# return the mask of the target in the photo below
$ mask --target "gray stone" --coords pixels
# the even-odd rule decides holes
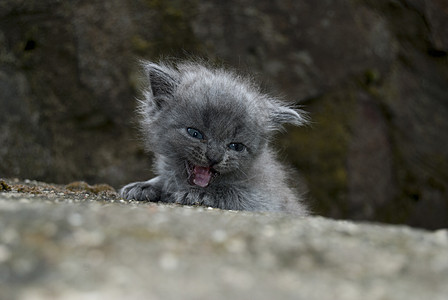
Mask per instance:
[[[65,187],[33,182],[22,183],[2,180],[0,187],[0,285],[2,299],[20,300],[67,299],[300,299],[314,300],[336,299],[355,300],[362,299],[445,300],[448,293],[448,231],[442,230],[432,232],[406,227],[332,220],[320,217],[296,218],[287,215],[228,211],[198,207],[190,207],[123,201],[109,188],[76,183]]]

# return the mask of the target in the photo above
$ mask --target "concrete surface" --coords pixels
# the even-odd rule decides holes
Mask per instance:
[[[312,299],[385,299],[447,299],[448,291],[448,232],[444,230],[429,232],[406,227],[336,221],[319,217],[295,218],[286,215],[225,211],[200,207],[188,207],[123,201],[112,189],[79,183],[63,186],[27,181],[0,180],[0,300],[83,299]]]

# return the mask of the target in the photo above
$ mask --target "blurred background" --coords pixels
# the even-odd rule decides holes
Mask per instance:
[[[140,71],[137,62],[139,58],[155,60],[165,57],[183,58],[197,55],[255,75],[268,91],[301,105],[310,113],[312,125],[301,128],[290,128],[274,142],[281,159],[301,172],[309,188],[309,201],[315,214],[336,218],[396,223],[432,229],[448,226],[448,0],[342,0],[338,1],[290,0],[208,0],[138,0],[78,1],[42,0],[38,1],[2,0],[0,4],[0,177],[25,178],[56,183],[84,180],[90,183],[107,183],[117,188],[131,181],[148,179],[152,176],[150,160],[139,141],[134,119],[135,99],[138,95]]]

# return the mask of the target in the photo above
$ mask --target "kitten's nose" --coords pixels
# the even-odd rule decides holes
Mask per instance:
[[[221,162],[223,158],[223,153],[221,153],[217,151],[208,150],[206,153],[206,157],[208,160],[210,166],[213,166]]]

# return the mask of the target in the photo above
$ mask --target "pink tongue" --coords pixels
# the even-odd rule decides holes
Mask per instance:
[[[201,187],[207,187],[210,182],[212,175],[212,174],[209,167],[194,166],[193,173],[194,174],[193,183]]]

